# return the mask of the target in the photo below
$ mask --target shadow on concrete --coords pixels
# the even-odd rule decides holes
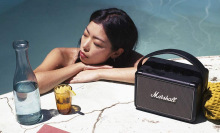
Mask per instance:
[[[198,112],[200,113],[198,114],[196,120],[192,123],[195,124],[199,124],[207,121],[207,120],[202,112]]]
[[[57,110],[53,109],[47,110],[43,109],[41,110],[42,112],[42,116],[43,114],[42,118],[43,119],[39,122],[42,123],[49,120],[53,117],[57,116],[59,114]]]
[[[70,114],[78,114],[83,115],[85,114],[81,112],[81,107],[77,105],[72,105],[72,109]]]

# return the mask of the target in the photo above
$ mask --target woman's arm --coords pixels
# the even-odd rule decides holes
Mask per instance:
[[[134,83],[135,81],[135,73],[137,70],[137,66],[139,62],[142,57],[143,56],[138,56],[140,57],[133,65],[133,67],[121,68],[103,69],[89,70],[85,70],[80,72],[69,81],[69,83],[77,83],[88,82],[100,80],[107,80],[123,82],[130,83]],[[142,62],[144,62],[148,59],[146,59]]]
[[[69,78],[75,75],[81,71],[83,70],[85,65],[82,63],[78,63],[74,64],[74,59],[72,59],[68,58],[68,54],[69,55],[72,55],[70,57],[74,57],[77,52],[73,52],[77,50],[73,48],[55,48],[49,53],[40,66],[35,69],[34,72],[36,76],[38,82],[40,93],[41,94],[45,93],[49,91],[57,85],[63,82]],[[71,62],[72,62],[72,64],[68,63]]]
[[[134,83],[135,81],[135,73],[137,70],[137,66],[140,60],[142,59],[143,55],[140,54],[134,51],[133,51],[130,56],[133,57],[130,60],[131,66],[133,67],[119,68],[115,68],[106,70],[102,69],[97,70],[98,72],[97,71],[98,75],[98,78],[96,79],[103,80],[107,80],[123,82],[130,83]],[[144,62],[148,59],[146,59],[142,62]]]
[[[49,91],[57,85],[61,83],[70,78],[78,73],[83,70],[84,66],[84,64],[80,63],[76,63],[78,64],[74,64],[58,69],[52,70],[39,72],[35,72],[36,78],[37,78],[39,87],[40,93],[41,94],[45,93]]]
[[[99,74],[99,79],[102,80],[107,80],[116,81],[130,83],[134,83],[135,81],[135,73],[137,69],[134,67],[130,67],[128,68],[117,68],[106,70],[100,69]]]
[[[137,70],[137,66],[139,62],[143,56],[140,54],[134,51],[131,56],[132,56],[132,60],[131,58],[130,63],[132,64],[128,65],[133,67],[119,68],[105,69],[101,69],[91,70],[88,68],[90,70],[85,70],[80,72],[75,76],[70,79],[69,83],[77,83],[88,82],[100,80],[107,80],[123,82],[130,83],[134,83],[135,81],[135,73]],[[146,59],[142,62],[144,62],[148,59]]]
[[[78,74],[71,79],[69,83],[77,83],[90,82],[100,80],[107,80],[123,82],[130,83],[134,83],[136,68],[137,67],[130,67],[128,68],[119,68],[105,69],[87,70],[79,72]]]

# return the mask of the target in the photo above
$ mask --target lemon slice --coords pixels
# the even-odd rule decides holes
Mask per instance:
[[[64,93],[65,91],[69,91],[71,95],[71,96],[75,96],[77,94],[71,89],[73,88],[69,85],[63,84],[61,84],[55,87],[55,91],[58,93]]]
[[[74,97],[76,94],[73,90],[69,90]]]

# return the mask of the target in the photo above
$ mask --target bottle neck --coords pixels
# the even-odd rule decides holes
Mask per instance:
[[[37,81],[34,73],[29,62],[28,55],[28,49],[26,48],[24,49],[15,49],[16,53],[16,68],[14,77],[13,82],[14,85],[19,82],[22,81],[32,81],[37,83]]]
[[[16,54],[16,68],[29,69],[31,69],[28,57],[28,50],[26,47],[25,49],[21,49],[17,50],[18,49],[15,50]]]
[[[34,73],[31,67],[28,57],[28,49],[29,45],[27,41],[23,40],[17,40],[19,41],[14,41],[13,43],[13,47],[15,51],[16,55],[16,68],[14,76],[13,83],[15,86],[18,82],[25,81],[29,81],[38,83],[37,82],[37,81]]]

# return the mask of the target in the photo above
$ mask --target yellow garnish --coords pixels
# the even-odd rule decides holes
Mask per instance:
[[[71,89],[73,88],[69,85],[63,84],[61,84],[55,87],[55,92],[58,93],[64,93],[65,91],[69,91],[71,94],[71,96],[75,96],[77,94]]]
[[[74,97],[76,94],[73,90],[69,90]]]

